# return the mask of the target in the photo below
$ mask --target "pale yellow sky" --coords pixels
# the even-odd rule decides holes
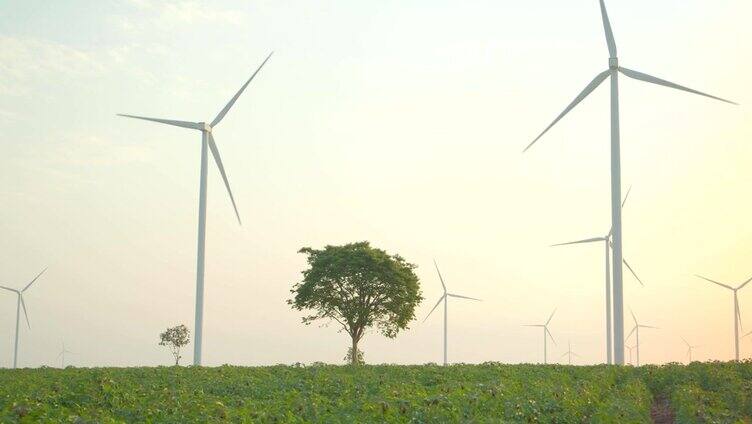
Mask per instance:
[[[431,261],[436,258],[452,291],[485,299],[483,303],[450,302],[449,359],[453,362],[535,362],[541,360],[540,333],[520,325],[542,321],[558,306],[551,328],[557,342],[549,356],[560,357],[568,339],[585,364],[604,361],[602,250],[599,245],[552,249],[549,244],[606,234],[609,226],[608,91],[602,86],[524,156],[521,151],[608,62],[596,0],[536,2],[386,1],[377,6],[343,1],[226,2],[115,0],[106,2],[9,2],[0,6],[0,122],[6,149],[0,160],[0,282],[20,287],[46,265],[51,269],[27,295],[32,330],[21,330],[21,366],[53,364],[63,339],[76,366],[168,364],[169,354],[157,345],[159,331],[178,322],[193,326],[199,137],[191,132],[117,118],[116,112],[189,120],[210,120],[271,49],[275,55],[215,132],[244,223],[238,227],[217,171],[210,167],[204,357],[208,365],[227,363],[249,365],[342,360],[348,340],[334,328],[304,327],[285,301],[305,264],[298,248],[365,240],[418,264],[425,300],[411,329],[392,341],[370,333],[363,344],[368,362],[424,363],[441,361],[441,318],[421,322],[441,292]],[[642,334],[642,362],[680,361],[686,357],[680,335],[701,346],[693,355],[699,359],[729,359],[732,355],[732,294],[695,278],[697,272],[735,285],[751,277],[752,205],[747,192],[752,180],[752,111],[750,3],[742,0],[662,2],[611,0],[609,7],[622,65],[739,102],[738,107],[622,78],[621,101],[623,182],[634,187],[624,214],[625,255],[646,283],[645,289],[625,274],[625,301],[644,323],[662,327]],[[15,319],[15,298],[0,295],[0,366],[10,366]],[[752,330],[752,285],[740,294],[745,333]],[[743,357],[752,356],[752,339],[742,342]]]

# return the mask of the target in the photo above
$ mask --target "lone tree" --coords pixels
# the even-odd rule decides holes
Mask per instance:
[[[175,366],[179,365],[179,361],[181,358],[180,352],[181,348],[189,343],[190,330],[183,324],[166,329],[163,333],[160,334],[160,341],[159,345],[168,347],[175,360]]]
[[[414,317],[415,309],[422,299],[418,278],[413,271],[416,266],[407,262],[400,255],[389,255],[383,250],[371,247],[367,241],[337,246],[326,246],[322,251],[306,247],[298,252],[306,254],[309,268],[303,272],[303,281],[295,284],[291,291],[295,298],[286,301],[296,310],[313,310],[311,315],[303,317],[302,322],[307,325],[316,320],[334,320],[350,335],[352,344],[345,359],[355,365],[363,362],[363,354],[357,347],[367,328],[376,326],[385,337],[394,338],[400,330],[407,329],[408,324]]]

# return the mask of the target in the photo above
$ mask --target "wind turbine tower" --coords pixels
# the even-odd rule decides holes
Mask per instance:
[[[547,364],[547,341],[549,337],[556,346],[556,342],[548,328],[548,324],[549,325],[557,309],[554,309],[547,321],[543,324],[524,325],[530,327],[537,327],[542,328],[543,332],[543,354],[544,364]]]
[[[435,261],[433,261],[443,289],[443,293],[435,305],[431,310],[424,320],[424,322],[428,319],[435,309],[443,302],[444,304],[444,327],[443,360],[443,364],[444,366],[448,365],[448,299],[449,297],[465,299],[476,301],[480,301],[482,300],[457,294],[448,293],[444,280]]]
[[[611,136],[610,145],[611,185],[611,210],[613,251],[612,256],[613,272],[614,354],[615,364],[624,365],[624,315],[622,251],[621,178],[619,92],[619,73],[636,80],[671,88],[707,97],[729,103],[733,102],[710,95],[640,72],[623,67],[619,63],[616,44],[604,1],[600,0],[601,15],[609,54],[608,69],[598,74],[555,119],[547,128],[526,147],[525,152],[529,149],[558,122],[581,102],[606,80],[610,79]]]
[[[200,131],[201,135],[201,149],[198,228],[195,317],[194,340],[194,365],[201,365],[202,360],[204,281],[207,187],[208,154],[210,150],[227,190],[239,224],[241,220],[237,208],[213,133],[214,128],[220,123],[252,80],[272,55],[270,54],[227,104],[218,114],[211,123],[181,121],[122,114],[117,114],[120,116],[148,121]]]
[[[734,333],[735,355],[735,360],[740,361],[740,336],[741,322],[740,309],[738,299],[738,291],[745,287],[752,279],[752,278],[749,279],[735,288],[731,286],[696,274],[697,277],[722,287],[732,291],[733,295],[734,308],[733,312],[734,320]]]
[[[29,330],[30,328],[30,324],[26,307],[23,295],[46,270],[46,267],[32,280],[24,288],[20,290],[15,289],[3,286],[0,286],[0,288],[16,293],[17,297],[17,308],[15,332],[14,354],[13,361],[13,368],[16,369],[18,362],[19,335],[20,329],[20,312],[22,308]]]

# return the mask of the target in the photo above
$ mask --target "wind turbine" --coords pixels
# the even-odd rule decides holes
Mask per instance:
[[[564,353],[561,357],[568,356],[568,365],[571,365],[572,363],[572,356],[580,357],[579,356],[579,355],[575,353],[571,350],[571,341],[569,341],[568,344],[568,351]]]
[[[741,321],[740,310],[738,300],[738,291],[747,285],[752,279],[751,278],[735,288],[726,284],[704,277],[700,275],[696,275],[697,277],[720,286],[730,290],[733,292],[734,308],[734,331],[735,353],[735,360],[740,361],[740,337],[739,335],[741,327]]]
[[[45,268],[32,280],[24,288],[20,290],[15,289],[3,286],[0,286],[0,288],[13,292],[17,294],[17,314],[16,318],[15,341],[14,351],[13,368],[17,368],[20,324],[20,312],[22,308],[29,330],[30,328],[30,324],[26,307],[23,295],[31,286],[48,268]]]
[[[640,347],[639,332],[640,328],[655,329],[659,329],[657,327],[646,325],[639,324],[632,310],[630,308],[630,312],[633,318],[635,324],[631,332],[627,335],[626,339],[629,339],[633,333],[636,337],[635,345],[636,351],[636,366],[640,367]]]
[[[682,337],[683,342],[684,342],[688,349],[687,353],[688,355],[689,363],[693,362],[692,361],[692,354],[693,350],[700,346],[694,346],[690,344],[687,340]]]
[[[424,323],[443,300],[444,306],[444,348],[443,365],[448,365],[447,354],[447,339],[448,317],[448,298],[450,297],[473,300],[476,301],[481,301],[481,299],[474,298],[456,294],[448,293],[446,286],[435,260],[433,261],[443,289],[443,294],[429,313],[424,320]]]
[[[61,368],[65,369],[65,357],[66,353],[71,354],[73,354],[73,352],[66,350],[64,343],[63,341],[62,345],[62,349],[60,353],[58,355],[56,359],[59,358],[61,358]]]
[[[539,327],[543,329],[543,347],[544,353],[543,351],[544,364],[547,364],[547,340],[549,336],[552,342],[556,345],[555,339],[553,337],[548,328],[548,326],[552,319],[557,309],[554,309],[547,321],[543,324],[531,325],[524,325],[530,327]]]
[[[613,229],[611,228],[605,236],[586,239],[565,243],[556,244],[552,247],[580,244],[604,242],[605,252],[605,287],[606,309],[606,334],[607,364],[613,364],[612,353],[613,349],[612,344],[613,339],[612,334],[611,288],[611,277],[610,254],[610,249],[612,245],[612,238]],[[633,269],[624,258],[622,260],[624,264],[641,285],[645,286]],[[631,191],[631,186],[627,192],[621,205],[622,209],[623,208]]]
[[[629,364],[632,364],[632,353],[635,346],[629,346],[625,344],[625,348],[628,350],[629,358]]]
[[[620,203],[621,199],[621,176],[618,81],[619,72],[634,79],[696,94],[729,103],[735,103],[646,74],[619,66],[615,41],[604,1],[600,0],[600,6],[603,24],[609,53],[609,68],[597,75],[548,127],[526,147],[525,152],[568,113],[597,88],[602,83],[610,77],[611,91],[611,202],[613,236],[613,280],[614,302],[613,306],[614,318],[615,364],[624,365],[624,321],[622,255],[622,228]]]
[[[226,187],[239,224],[242,224],[238,211],[220,155],[219,151],[212,134],[213,129],[219,124],[252,80],[272,55],[271,52],[257,69],[209,125],[204,122],[190,122],[121,114],[119,116],[150,121],[190,129],[201,131],[201,149],[199,206],[196,289],[196,298],[194,340],[194,365],[201,365],[202,359],[203,298],[204,290],[204,270],[206,215],[208,150],[210,150]]]

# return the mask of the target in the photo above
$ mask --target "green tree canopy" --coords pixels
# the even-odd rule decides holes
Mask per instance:
[[[179,361],[182,357],[180,354],[181,348],[190,342],[189,335],[190,337],[190,332],[185,325],[182,324],[174,327],[168,328],[164,332],[160,334],[160,341],[159,345],[168,347],[175,360],[175,366],[179,365]]]
[[[303,281],[295,284],[291,291],[295,296],[287,302],[295,309],[313,311],[301,320],[307,325],[316,320],[331,320],[338,323],[343,331],[350,335],[352,342],[348,357],[354,365],[362,355],[358,353],[358,345],[367,328],[376,327],[385,337],[394,338],[400,330],[407,329],[410,321],[414,319],[416,306],[422,301],[418,278],[413,271],[416,266],[407,262],[400,255],[390,255],[383,250],[371,247],[367,241],[337,246],[327,246],[322,250],[303,248],[298,252],[308,255],[309,268],[303,271]]]

